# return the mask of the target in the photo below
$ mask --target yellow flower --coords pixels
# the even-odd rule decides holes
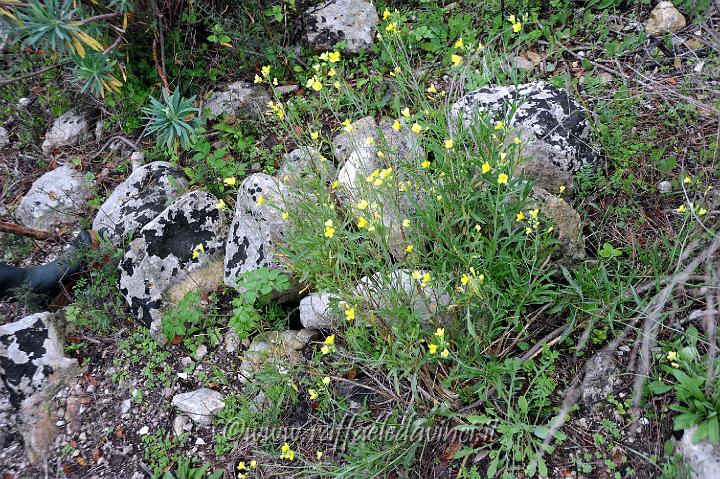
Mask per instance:
[[[393,124],[392,127],[395,131],[400,131],[402,127],[402,124],[396,119]]]
[[[519,137],[515,137],[513,140],[514,144],[516,145],[520,145],[521,143],[521,141]]]
[[[339,185],[339,181],[338,180],[334,180],[331,184],[331,189],[337,189]]]
[[[236,178],[234,177],[227,177],[229,178],[225,178],[224,181],[223,181],[226,186],[232,186],[236,184]]]
[[[671,351],[667,353],[667,357],[666,355],[668,361],[676,361],[678,357],[676,352],[675,351]]]
[[[322,379],[322,384],[326,386],[330,384],[331,380],[330,377],[326,376]]]
[[[250,464],[251,469],[255,469],[257,466],[257,462],[256,460],[252,460],[251,459]]]
[[[500,155],[500,161],[502,162],[506,159],[507,155],[507,153],[503,152],[501,152]]]
[[[324,343],[326,345],[330,345],[328,346],[334,345],[335,337],[335,335],[330,335],[325,338]]]
[[[484,48],[484,44],[483,46],[482,42],[479,42],[478,46],[476,50],[478,52],[482,51]]]
[[[499,185],[500,184],[507,184],[508,182],[508,175],[501,173],[498,177],[497,181]]]
[[[414,123],[411,129],[415,134],[420,134],[422,130],[422,126],[417,123]]]
[[[431,278],[431,274],[427,272],[422,275],[422,279],[421,286],[425,287],[429,283]]]
[[[459,49],[463,47],[463,40],[461,36],[454,44],[453,46],[455,49]]]
[[[333,85],[335,88],[339,90],[341,87],[341,86],[340,82],[336,81],[335,81]]]
[[[360,216],[359,218],[358,216],[357,227],[361,229],[368,227],[368,223],[367,221],[364,217]]]
[[[226,209],[226,205],[224,201],[222,199],[218,201],[215,206],[218,210],[222,210]]]
[[[318,79],[314,77],[308,82],[308,86],[315,91],[319,91],[321,90],[323,86],[321,82],[317,80]]]
[[[308,392],[310,400],[313,400],[317,399],[318,395],[317,391],[314,389],[309,389]]]
[[[436,333],[435,331],[434,335],[439,338],[443,338],[445,333],[444,328],[437,328]]]
[[[693,181],[691,177],[689,175],[684,177],[683,182],[685,184],[692,184]]]
[[[431,343],[429,344],[428,345],[428,349],[430,353],[431,354],[435,355],[438,347],[438,346],[432,343]]]
[[[269,75],[271,68],[269,65],[266,65],[261,68],[261,72],[263,76],[267,78]]]
[[[362,210],[365,210],[369,204],[367,201],[363,199],[357,205],[358,208]]]
[[[385,156],[384,152],[380,151],[377,151],[376,155],[380,158],[384,158]]]
[[[409,218],[408,220],[407,218],[403,220],[402,225],[402,226],[406,228],[410,227],[411,224]]]
[[[347,132],[347,133],[351,133],[353,131],[353,127],[350,120],[349,119],[345,119],[342,124],[343,126],[343,130]]]
[[[393,33],[391,32],[396,32],[398,31],[398,27],[396,23],[394,22],[390,23],[385,27],[386,32]]]
[[[401,115],[406,118],[410,117],[410,109],[407,107],[406,107],[401,110]]]
[[[256,203],[260,206],[265,202],[264,198],[262,194],[258,194],[256,199]]]
[[[461,284],[464,286],[466,286],[468,284],[469,280],[469,278],[467,274],[463,274],[460,280]]]
[[[256,74],[254,78],[254,83],[258,84],[263,82],[263,80],[260,76]]]
[[[427,168],[429,167],[431,163],[427,160],[425,160],[419,165],[423,168]]]
[[[513,32],[517,33],[521,31],[522,27],[522,24],[518,22],[513,24]]]
[[[437,93],[437,90],[434,84],[432,84],[427,88],[427,92],[432,94]]]
[[[376,226],[371,226],[368,228],[368,232],[374,232],[376,228],[374,227]]]
[[[272,82],[274,86],[278,86],[278,81],[276,77],[274,77]]]
[[[283,212],[281,215],[282,219],[288,219],[289,217],[289,213],[287,212]]]
[[[327,345],[324,345],[323,347],[322,345],[321,352],[324,356],[325,355],[330,353],[330,349]]]
[[[684,213],[686,211],[686,207],[685,204],[681,204],[675,211],[679,213]]]
[[[392,175],[393,169],[392,167],[387,167],[389,168],[382,169],[380,172],[380,178],[385,179],[386,179]]]
[[[411,245],[409,245],[405,248],[405,252],[410,253],[412,252],[414,248],[413,245],[409,244]]]
[[[352,321],[354,318],[355,320],[355,312],[354,308],[349,308],[344,311],[345,316],[347,321]]]
[[[412,277],[414,279],[419,280],[422,276],[421,272],[417,270],[415,270],[414,272],[413,270]]]
[[[518,221],[519,222],[524,220],[525,218],[525,217],[522,211],[521,211],[517,213],[516,217],[516,221]]]
[[[321,460],[323,456],[323,452],[321,451],[316,451],[316,458],[319,462]]]
[[[529,211],[530,216],[534,219],[537,219],[539,214],[539,209],[534,209]]]
[[[389,10],[387,9],[385,9],[383,13],[383,20],[387,20],[391,14]]]
[[[336,51],[332,51],[334,52],[329,52],[327,57],[329,62],[331,63],[335,63],[339,62],[341,57],[340,52]]]
[[[447,150],[452,149],[454,146],[454,141],[451,139],[447,139],[444,141],[444,145]]]
[[[443,358],[447,358],[449,356],[449,352],[447,348],[445,348],[440,354]]]
[[[533,231],[534,230],[530,227],[526,227],[525,229],[525,233],[528,235],[532,233]]]
[[[476,224],[474,227],[475,229],[478,233],[480,232],[482,228],[480,224]]]
[[[491,168],[489,163],[486,161],[482,164],[481,169],[482,174],[485,174],[489,172]]]
[[[293,461],[295,457],[295,453],[290,447],[288,443],[284,443],[284,444],[281,448],[281,453],[280,457],[283,459],[286,459],[290,461]]]
[[[462,63],[463,59],[463,57],[459,55],[455,54],[454,53],[451,57],[451,61],[453,65],[454,66],[458,66]]]
[[[500,130],[504,128],[504,122],[502,121],[497,121],[494,128],[496,129],[494,130]]]
[[[192,255],[193,260],[198,258],[200,254],[205,252],[204,247],[202,244],[197,244],[193,250]]]
[[[332,238],[334,234],[335,230],[334,226],[333,225],[333,221],[330,219],[325,222],[325,225],[324,236],[328,238]]]
[[[316,140],[319,138],[319,132],[315,131],[314,131],[310,133],[311,139]]]
[[[701,207],[700,207],[697,212],[698,215],[701,216],[705,216],[703,215],[707,214],[707,210],[705,208]]]

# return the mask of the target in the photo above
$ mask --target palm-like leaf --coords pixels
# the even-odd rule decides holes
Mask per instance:
[[[178,145],[185,146],[190,143],[190,139],[198,123],[199,110],[192,105],[195,97],[187,98],[182,97],[178,88],[170,95],[167,91],[163,91],[162,101],[151,96],[150,101],[150,106],[143,109],[148,121],[148,132],[156,134],[157,139],[169,149],[174,149]]]

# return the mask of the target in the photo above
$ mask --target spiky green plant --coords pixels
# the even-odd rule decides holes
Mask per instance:
[[[19,36],[24,44],[36,48],[42,48],[63,53],[69,51],[81,57],[85,56],[85,45],[96,51],[102,51],[103,47],[100,43],[81,29],[82,21],[75,19],[79,9],[74,8],[71,0],[47,0],[43,2],[32,0],[29,4],[17,8],[17,16],[19,25],[18,30]]]
[[[104,97],[107,91],[118,92],[122,83],[112,73],[116,63],[106,55],[94,52],[87,55],[83,58],[78,56],[73,57],[74,66],[73,73],[76,79],[82,83],[81,93],[90,93],[96,96]]]
[[[199,119],[199,109],[193,106],[194,97],[183,98],[178,88],[170,95],[165,89],[161,100],[150,97],[151,106],[143,108],[146,118],[149,122],[147,131],[155,134],[159,142],[163,144],[169,149],[176,150],[178,145],[183,146],[188,145]]]

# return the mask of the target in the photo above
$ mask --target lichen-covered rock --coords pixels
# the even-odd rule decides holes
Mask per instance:
[[[0,326],[0,378],[8,390],[10,402],[18,412],[18,429],[23,438],[28,458],[33,465],[38,466],[46,460],[49,448],[55,435],[55,418],[52,414],[48,415],[49,408],[48,403],[60,387],[66,385],[79,372],[78,361],[64,356],[63,334],[56,325],[53,314],[47,312],[30,315],[18,321]]]
[[[674,33],[679,31],[686,27],[686,19],[675,7],[672,2],[666,1],[660,1],[651,12],[649,17],[644,25],[647,34],[653,36],[660,36],[666,33]]]
[[[316,334],[315,330],[304,329],[302,330],[274,331],[257,335],[243,355],[243,360],[239,369],[238,376],[239,381],[243,383],[247,382],[252,374],[262,369],[265,364],[272,364],[282,371],[286,371],[289,365],[301,363],[304,359],[301,352],[309,342]]]
[[[47,132],[42,147],[43,152],[50,153],[54,148],[75,145],[87,140],[91,137],[91,133],[89,121],[86,114],[80,112],[75,110],[70,110],[59,117],[55,120],[52,126]]]
[[[612,357],[608,354],[598,353],[589,359],[585,367],[585,374],[582,385],[581,399],[583,403],[589,406],[605,399],[612,393],[617,370],[614,364]]]
[[[23,225],[46,232],[53,232],[61,226],[77,224],[81,218],[91,194],[91,183],[87,181],[84,175],[70,166],[64,165],[46,173],[35,181],[28,192],[22,199],[16,211],[16,218]]]
[[[260,87],[243,81],[239,81],[226,85],[223,90],[213,92],[203,105],[203,109],[212,117],[223,115],[252,118],[262,117],[267,110],[267,105],[270,100],[270,96]]]
[[[276,267],[275,255],[277,242],[282,240],[288,228],[288,222],[282,216],[289,198],[288,189],[284,184],[265,174],[259,173],[250,176],[243,181],[239,190],[233,219],[225,249],[225,264],[224,279],[227,286],[237,287],[237,275],[265,267]]]
[[[301,300],[299,306],[299,311],[300,321],[304,328],[311,329],[327,329],[337,327],[339,323],[339,316],[336,312],[332,310],[332,303],[338,301],[338,297],[331,293],[324,292],[320,293],[312,293]]]
[[[375,152],[375,147],[367,142],[367,137],[375,137],[377,134],[377,125],[373,117],[368,116],[360,119],[348,125],[345,131],[335,136],[332,142],[332,146],[335,158],[338,163],[345,161],[353,152],[363,148]]]
[[[93,229],[100,233],[105,234],[116,244],[137,232],[149,222],[154,219],[188,188],[188,183],[182,171],[168,162],[158,161],[144,165],[138,168],[123,182],[118,185],[99,209],[93,224]]]
[[[339,43],[345,41],[347,45],[347,52],[358,53],[372,44],[379,18],[374,5],[364,0],[329,0],[306,12],[304,17],[305,29],[305,42],[316,50],[331,50]]]
[[[585,259],[585,239],[582,230],[582,221],[578,213],[565,201],[561,198],[551,194],[538,186],[532,188],[531,197],[539,202],[532,205],[538,207],[542,215],[549,219],[560,244],[560,255],[558,262],[567,266],[572,266]]]
[[[176,407],[182,412],[186,414],[196,423],[200,425],[207,426],[211,425],[213,417],[219,413],[225,406],[224,395],[217,391],[207,388],[202,388],[197,390],[185,393],[176,394],[172,399],[172,405]]]
[[[526,177],[534,180],[538,185],[551,191],[556,191],[561,184],[569,185],[573,174],[586,165],[595,164],[596,156],[591,141],[591,129],[586,110],[567,92],[544,82],[535,82],[516,86],[488,86],[467,94],[451,107],[451,131],[455,128],[459,119],[467,129],[477,122],[486,122],[490,125],[503,120],[510,129],[509,138],[519,137],[522,145],[522,154],[527,160],[519,165],[517,173],[523,171]]]
[[[279,168],[276,176],[283,183],[291,187],[295,187],[301,185],[304,181],[318,179],[327,182],[332,180],[336,173],[334,165],[322,155],[318,149],[313,147],[304,147],[296,149],[289,153],[283,155],[283,161]]]
[[[221,260],[226,229],[224,217],[216,206],[219,200],[204,191],[194,191],[185,194],[140,230],[138,237],[130,243],[119,266],[121,272],[119,283],[120,290],[137,319],[150,327],[155,338],[162,343],[161,320],[163,309],[169,304],[168,291],[186,282],[193,284],[187,289],[208,291],[220,285],[222,280],[217,274],[204,274],[203,270],[220,272],[216,263]]]
[[[433,322],[441,323],[445,321],[445,309],[450,303],[450,296],[439,286],[433,284],[433,278],[427,276],[428,271],[413,271],[400,269],[392,272],[388,275],[378,272],[373,275],[361,278],[355,288],[355,293],[364,298],[366,305],[374,310],[389,322],[395,322],[395,315],[391,313],[399,308],[407,307],[422,325],[429,325]]]

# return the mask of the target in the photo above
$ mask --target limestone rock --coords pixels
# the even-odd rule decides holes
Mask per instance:
[[[77,223],[86,207],[87,201],[91,194],[91,184],[85,179],[84,175],[70,166],[64,165],[46,173],[34,182],[27,194],[23,197],[16,211],[16,217],[21,224],[36,229],[53,233],[57,228],[67,225],[73,225]]]
[[[154,219],[180,195],[188,187],[188,183],[183,172],[178,168],[167,162],[157,161],[145,165],[138,168],[123,182],[118,185],[99,209],[93,224],[93,229],[100,233],[104,233],[116,244],[137,232],[149,222]]]
[[[672,2],[666,1],[660,1],[651,12],[649,17],[644,24],[646,33],[651,36],[660,36],[666,33],[675,33],[686,27],[686,19],[674,6]]]
[[[176,394],[172,400],[172,405],[188,416],[196,423],[200,425],[207,426],[211,425],[212,418],[225,407],[224,396],[220,392],[207,388],[202,388],[197,390],[185,393]]]
[[[331,293],[324,292],[322,293],[313,293],[307,296],[300,301],[299,309],[300,321],[303,327],[310,329],[327,329],[337,327],[339,322],[339,315],[331,309],[331,305],[334,299],[337,303],[338,298]]]
[[[301,185],[303,181],[308,180],[319,179],[326,182],[331,181],[335,175],[335,167],[331,162],[324,158],[318,149],[313,147],[304,147],[296,149],[289,153],[283,155],[283,161],[278,171],[276,176],[284,184],[292,187],[296,187]]]
[[[497,121],[504,121],[510,129],[509,138],[519,137],[522,143],[522,156],[528,159],[519,164],[517,173],[522,172],[540,186],[550,191],[557,191],[561,185],[570,186],[572,175],[584,166],[596,164],[596,156],[591,140],[591,130],[587,112],[569,93],[544,82],[534,82],[516,86],[488,86],[467,94],[451,107],[451,132],[455,129],[459,119],[467,129],[477,121],[492,125]]]
[[[706,439],[700,441],[696,444],[693,443],[692,438],[696,430],[696,426],[684,431],[682,438],[677,443],[677,448],[681,455],[685,464],[691,468],[693,472],[689,477],[693,479],[715,479],[720,477],[720,446],[714,446],[711,442]]]
[[[19,411],[18,428],[24,442],[28,458],[33,465],[38,466],[45,461],[56,432],[54,409],[49,407],[48,403],[59,389],[68,383],[79,371],[77,361],[64,356],[63,334],[55,323],[53,314],[46,312],[30,315],[18,321],[0,326],[0,377],[9,394],[10,403]]]
[[[585,367],[585,376],[582,385],[582,402],[587,405],[592,405],[607,398],[613,392],[613,385],[617,371],[611,356],[604,354],[597,354],[589,359]]]
[[[225,86],[223,90],[213,92],[203,105],[203,110],[208,112],[209,116],[213,117],[223,115],[251,118],[255,118],[262,117],[267,110],[267,105],[270,100],[269,96],[261,87],[242,81],[238,81]]]
[[[400,307],[408,307],[421,323],[427,326],[431,324],[433,320],[440,323],[444,322],[444,310],[450,303],[450,296],[441,289],[430,284],[424,287],[421,286],[422,276],[427,271],[418,271],[420,278],[413,278],[413,272],[409,270],[399,269],[386,276],[379,272],[371,276],[362,277],[355,288],[356,294],[364,298],[367,305],[375,310],[389,322],[394,320],[392,311]]]
[[[6,128],[0,126],[0,149],[1,149],[8,145],[10,141],[9,136],[9,134]]]
[[[542,215],[548,218],[551,222],[560,244],[560,255],[559,262],[564,265],[571,266],[585,259],[585,240],[582,231],[582,222],[578,213],[566,202],[561,198],[551,194],[539,187],[533,187],[531,196],[540,203],[533,206],[538,207]]]
[[[336,44],[343,41],[347,43],[347,51],[351,53],[358,53],[371,45],[379,22],[379,17],[373,4],[363,0],[329,0],[313,8],[304,14],[305,34],[304,39],[314,50],[332,50]]]
[[[225,248],[225,262],[224,281],[226,285],[237,288],[237,275],[264,267],[274,267],[278,266],[275,260],[275,247],[285,234],[289,223],[282,217],[288,198],[288,189],[284,184],[265,174],[257,173],[246,178],[239,189],[234,216]]]
[[[52,126],[47,132],[42,147],[43,152],[50,153],[54,148],[75,145],[91,138],[91,133],[89,121],[87,115],[76,110],[70,110],[59,117],[55,120]]]
[[[140,230],[138,237],[130,243],[120,264],[119,288],[136,318],[151,328],[153,334],[159,342],[163,342],[161,327],[162,310],[168,305],[170,290],[177,289],[182,291],[197,290],[210,291],[221,284],[220,269],[217,263],[221,261],[222,250],[226,230],[224,217],[216,207],[217,198],[200,190],[186,193]],[[173,299],[180,297],[180,293],[175,293]]]
[[[280,371],[286,370],[284,366],[300,363],[303,359],[301,352],[315,335],[315,331],[307,329],[302,330],[274,331],[257,335],[245,352],[243,360],[239,369],[238,377],[241,383],[247,382],[251,374],[262,369],[264,364],[269,363],[277,366]]]

